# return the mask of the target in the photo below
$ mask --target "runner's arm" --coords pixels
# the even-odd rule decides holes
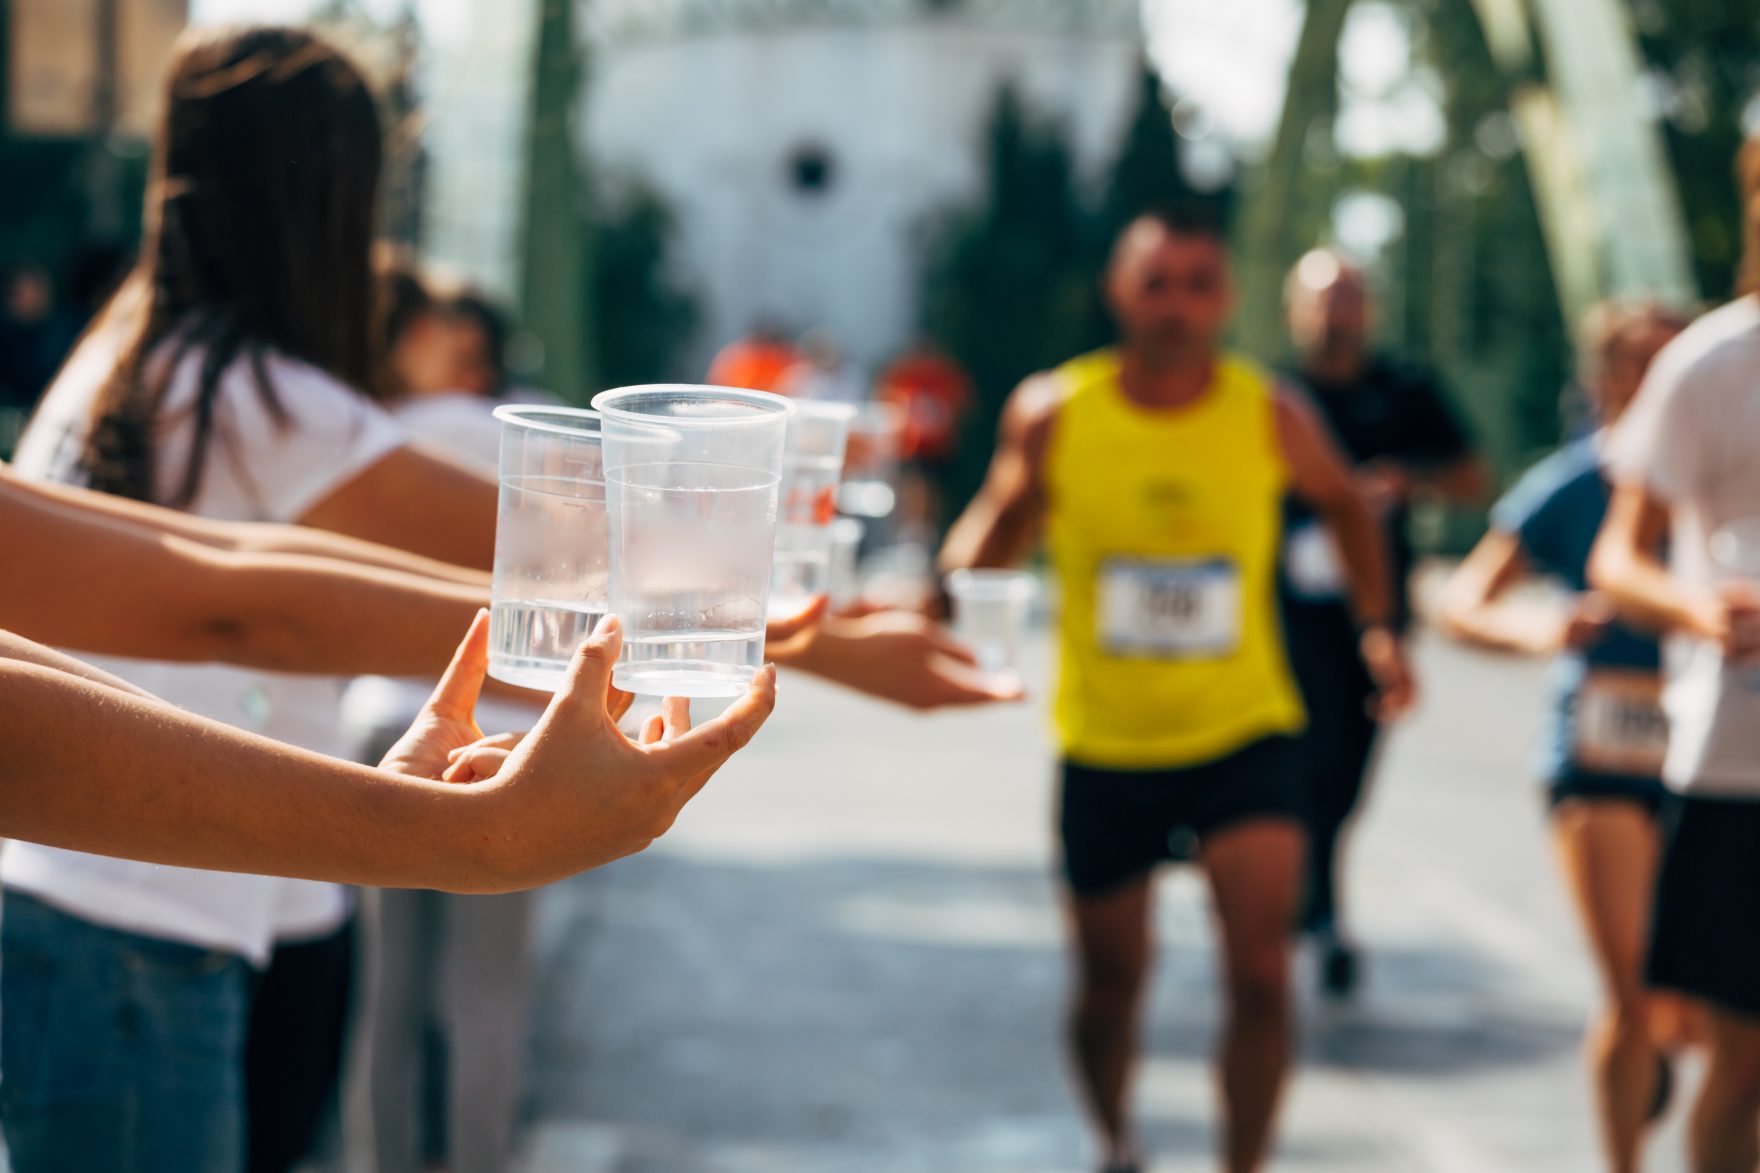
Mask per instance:
[[[1617,482],[1609,510],[1591,557],[1589,572],[1592,583],[1612,596],[1621,612],[1636,624],[1666,631],[1683,631],[1720,644],[1729,655],[1744,655],[1755,650],[1753,635],[1760,619],[1760,601],[1738,583],[1721,590],[1695,588],[1670,573],[1660,557],[1668,529],[1668,504],[1640,482]]]
[[[1054,376],[1042,373],[1023,382],[1011,396],[1002,414],[997,447],[981,490],[950,529],[939,559],[941,570],[1008,566],[1025,557],[1040,534],[1047,504],[1044,478],[1046,454],[1062,391]]]
[[[1566,647],[1584,646],[1600,636],[1615,614],[1610,600],[1592,592],[1565,609],[1506,599],[1506,593],[1530,572],[1521,541],[1515,534],[1492,528],[1450,577],[1444,589],[1439,617],[1442,628],[1451,638],[1487,649],[1521,655],[1551,655]]]
[[[1293,394],[1279,393],[1275,401],[1277,441],[1289,473],[1291,487],[1330,528],[1349,576],[1354,612],[1361,628],[1360,651],[1378,690],[1377,710],[1384,717],[1395,717],[1411,706],[1416,692],[1400,638],[1391,628],[1392,584],[1384,538],[1343,457],[1312,410]]]
[[[1290,478],[1291,490],[1308,504],[1330,528],[1348,573],[1353,607],[1358,623],[1366,629],[1386,627],[1392,618],[1392,584],[1384,537],[1352,478],[1350,468],[1318,417],[1297,395],[1279,393],[1275,402],[1278,443]]]

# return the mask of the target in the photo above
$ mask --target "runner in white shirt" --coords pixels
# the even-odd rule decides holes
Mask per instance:
[[[1760,302],[1760,139],[1750,139],[1741,156],[1747,230],[1744,296],[1700,319],[1660,354],[1609,447],[1609,467],[1617,488],[1590,573],[1622,606],[1672,632],[1664,705],[1671,723],[1664,778],[1675,793],[1667,814],[1648,965],[1650,984],[1689,995],[1708,1006],[1711,1061],[1692,1119],[1689,1146],[1695,1171],[1752,1170],[1760,1163],[1760,937],[1753,911],[1760,898]],[[1659,555],[1666,539],[1668,569]]]

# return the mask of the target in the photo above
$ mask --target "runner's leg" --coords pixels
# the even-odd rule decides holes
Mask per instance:
[[[1760,1164],[1760,1020],[1712,1008],[1707,1014],[1710,1043],[1710,1061],[1690,1125],[1689,1152],[1692,1173],[1752,1173]]]
[[[1553,820],[1554,841],[1605,990],[1606,1003],[1588,1038],[1588,1055],[1604,1146],[1612,1173],[1631,1173],[1639,1167],[1640,1146],[1656,1091],[1657,1053],[1650,1031],[1648,999],[1642,976],[1660,842],[1654,818],[1639,804],[1620,800],[1568,799],[1559,806]]]
[[[1289,982],[1290,930],[1295,918],[1303,864],[1303,831],[1293,820],[1255,819],[1223,828],[1204,841],[1202,858],[1209,878],[1222,937],[1227,1006],[1220,1060],[1220,1076],[1224,1104],[1226,1168],[1230,1173],[1252,1173],[1262,1167],[1270,1152],[1275,1118],[1290,1062],[1293,1020]]]
[[[1076,953],[1077,981],[1068,1023],[1070,1049],[1081,1092],[1100,1133],[1106,1162],[1123,1165],[1134,1158],[1134,1141],[1130,1124],[1129,1090],[1138,1050],[1142,1000],[1150,967],[1152,943],[1149,918],[1152,901],[1151,877],[1147,873],[1099,896],[1071,895],[1069,906]]]

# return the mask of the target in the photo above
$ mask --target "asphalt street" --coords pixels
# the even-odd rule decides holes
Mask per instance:
[[[1052,781],[1041,697],[1011,708],[920,718],[799,678],[787,677],[773,723],[651,852],[551,890],[543,902],[541,984],[530,1105],[528,1173],[1081,1173],[1093,1159],[1063,1068],[1057,1038],[1066,977],[1051,835]],[[1355,836],[1348,889],[1354,931],[1368,952],[1367,985],[1352,1005],[1327,1005],[1314,995],[1311,959],[1303,957],[1302,1051],[1276,1167],[1287,1170],[1585,1173],[1599,1168],[1578,1044],[1596,988],[1548,854],[1540,800],[1525,765],[1542,704],[1540,669],[1423,642],[1424,706],[1391,738],[1371,805]],[[1216,1015],[1209,924],[1199,877],[1175,871],[1162,880],[1158,910],[1161,957],[1139,1097],[1156,1171],[1213,1169],[1215,1115],[1207,1065]],[[1680,1168],[1678,1130],[1657,1137],[1654,1170]],[[1042,680],[1043,643],[1030,673]]]

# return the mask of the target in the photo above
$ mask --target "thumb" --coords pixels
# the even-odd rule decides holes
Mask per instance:
[[[487,652],[489,619],[487,610],[479,610],[459,647],[426,704],[428,709],[439,715],[465,721],[472,719],[483,684],[488,660]]]
[[[620,620],[614,615],[607,614],[600,620],[593,633],[577,650],[570,665],[565,685],[554,697],[546,715],[548,719],[593,724],[602,723],[606,716],[612,673],[621,651],[622,629]]]

